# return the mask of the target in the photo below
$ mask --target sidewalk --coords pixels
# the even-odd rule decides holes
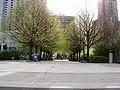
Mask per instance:
[[[84,64],[76,62],[60,62],[56,61],[58,62],[40,62],[36,63],[32,62],[0,62],[0,90],[120,90],[120,65],[118,64]]]

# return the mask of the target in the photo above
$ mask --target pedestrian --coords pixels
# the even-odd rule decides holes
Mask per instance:
[[[33,61],[39,62],[38,61],[38,55],[35,53],[33,53],[32,56]]]

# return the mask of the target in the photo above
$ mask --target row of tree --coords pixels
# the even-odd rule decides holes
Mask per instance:
[[[29,57],[31,60],[31,55],[34,49],[37,54],[38,51],[38,49],[41,57],[41,53],[44,52],[44,57],[50,58],[53,52],[57,42],[58,38],[58,31],[59,25],[58,18],[47,10],[45,0],[20,0],[18,4],[18,2],[14,2],[14,6],[12,10],[11,10],[6,18],[5,17],[2,23],[2,30],[9,35],[10,35],[10,37],[23,45],[28,47],[29,49]]]
[[[106,47],[107,46],[109,50],[108,49],[108,53],[110,49],[113,52],[117,54],[120,50],[117,46],[119,46],[120,40],[119,36],[119,32],[118,28],[116,28],[113,21],[109,21],[112,20],[108,16],[104,18],[105,17],[100,17],[96,20],[94,20],[94,15],[91,16],[86,9],[86,11],[85,11],[81,11],[80,15],[79,13],[78,15],[75,19],[75,20],[69,22],[68,28],[67,26],[66,28],[67,30],[66,35],[66,39],[67,39],[70,46],[69,45],[69,49],[71,52],[71,56],[72,60],[74,59],[81,60],[81,54],[83,57],[83,59],[86,59],[88,63],[89,61],[90,54],[89,53],[91,48],[93,48],[97,45],[98,46],[100,42],[105,43],[106,43]]]
[[[20,43],[22,44],[20,45],[27,46],[29,49],[29,57],[31,60],[31,55],[33,51],[33,49],[36,53],[39,52],[41,58],[42,51],[43,52],[44,52],[43,56],[48,58],[45,59],[50,59],[55,50],[62,49],[64,48],[64,50],[60,50],[71,54],[72,59],[75,59],[77,55],[77,60],[79,60],[81,59],[81,55],[85,56],[85,53],[88,61],[89,63],[89,56],[90,48],[94,46],[95,44],[100,42],[102,40],[103,42],[103,40],[107,43],[109,48],[113,50],[112,46],[120,44],[119,43],[119,37],[116,36],[118,35],[112,34],[112,31],[116,31],[112,29],[112,22],[108,22],[109,18],[105,19],[104,17],[104,22],[103,24],[103,19],[99,18],[98,20],[94,20],[94,15],[92,16],[89,14],[87,10],[86,11],[82,11],[75,19],[76,20],[69,21],[69,25],[66,28],[66,29],[61,29],[59,21],[59,19],[54,15],[47,10],[45,0],[20,0],[19,3],[17,2],[14,3],[14,7],[12,9],[9,13],[7,17],[3,19],[2,24],[2,30],[6,33],[13,39]],[[83,52],[83,54],[80,53]],[[62,30],[61,32],[60,29]],[[113,42],[114,40],[114,44]]]
[[[94,16],[92,16],[86,11],[88,10],[84,11],[83,11],[79,14],[78,15],[74,21],[70,21],[70,22],[67,28],[67,34],[66,32],[67,38],[67,39],[69,42],[71,52],[71,56],[74,60],[75,59],[77,55],[77,60],[80,60],[81,58],[81,50],[83,53],[82,55],[85,56],[85,53],[88,61],[89,63],[89,59],[88,59],[90,55],[89,56],[90,49],[91,47],[102,39],[102,36],[100,35],[101,33],[101,26],[99,22],[99,20],[94,20]],[[85,50],[87,50],[87,54],[86,55]]]

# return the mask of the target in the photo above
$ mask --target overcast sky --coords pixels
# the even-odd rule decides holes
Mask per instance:
[[[86,7],[89,12],[89,13],[93,14],[94,13],[95,14],[95,18],[97,18],[98,3],[98,0],[86,0],[86,4],[85,4],[85,0],[47,0],[47,5],[50,11],[51,11],[56,14],[71,15],[76,15],[78,11],[82,10],[80,9],[85,9],[85,5],[86,6]],[[118,4],[119,18],[120,20],[120,0],[117,0]]]

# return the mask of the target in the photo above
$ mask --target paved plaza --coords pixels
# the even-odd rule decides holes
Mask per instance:
[[[54,61],[48,62],[10,62],[6,61],[4,62],[0,62],[0,90],[79,90],[83,89],[88,90],[120,90],[120,64],[90,64],[84,63],[86,64],[75,62],[67,62],[69,61],[63,62],[52,62]]]

